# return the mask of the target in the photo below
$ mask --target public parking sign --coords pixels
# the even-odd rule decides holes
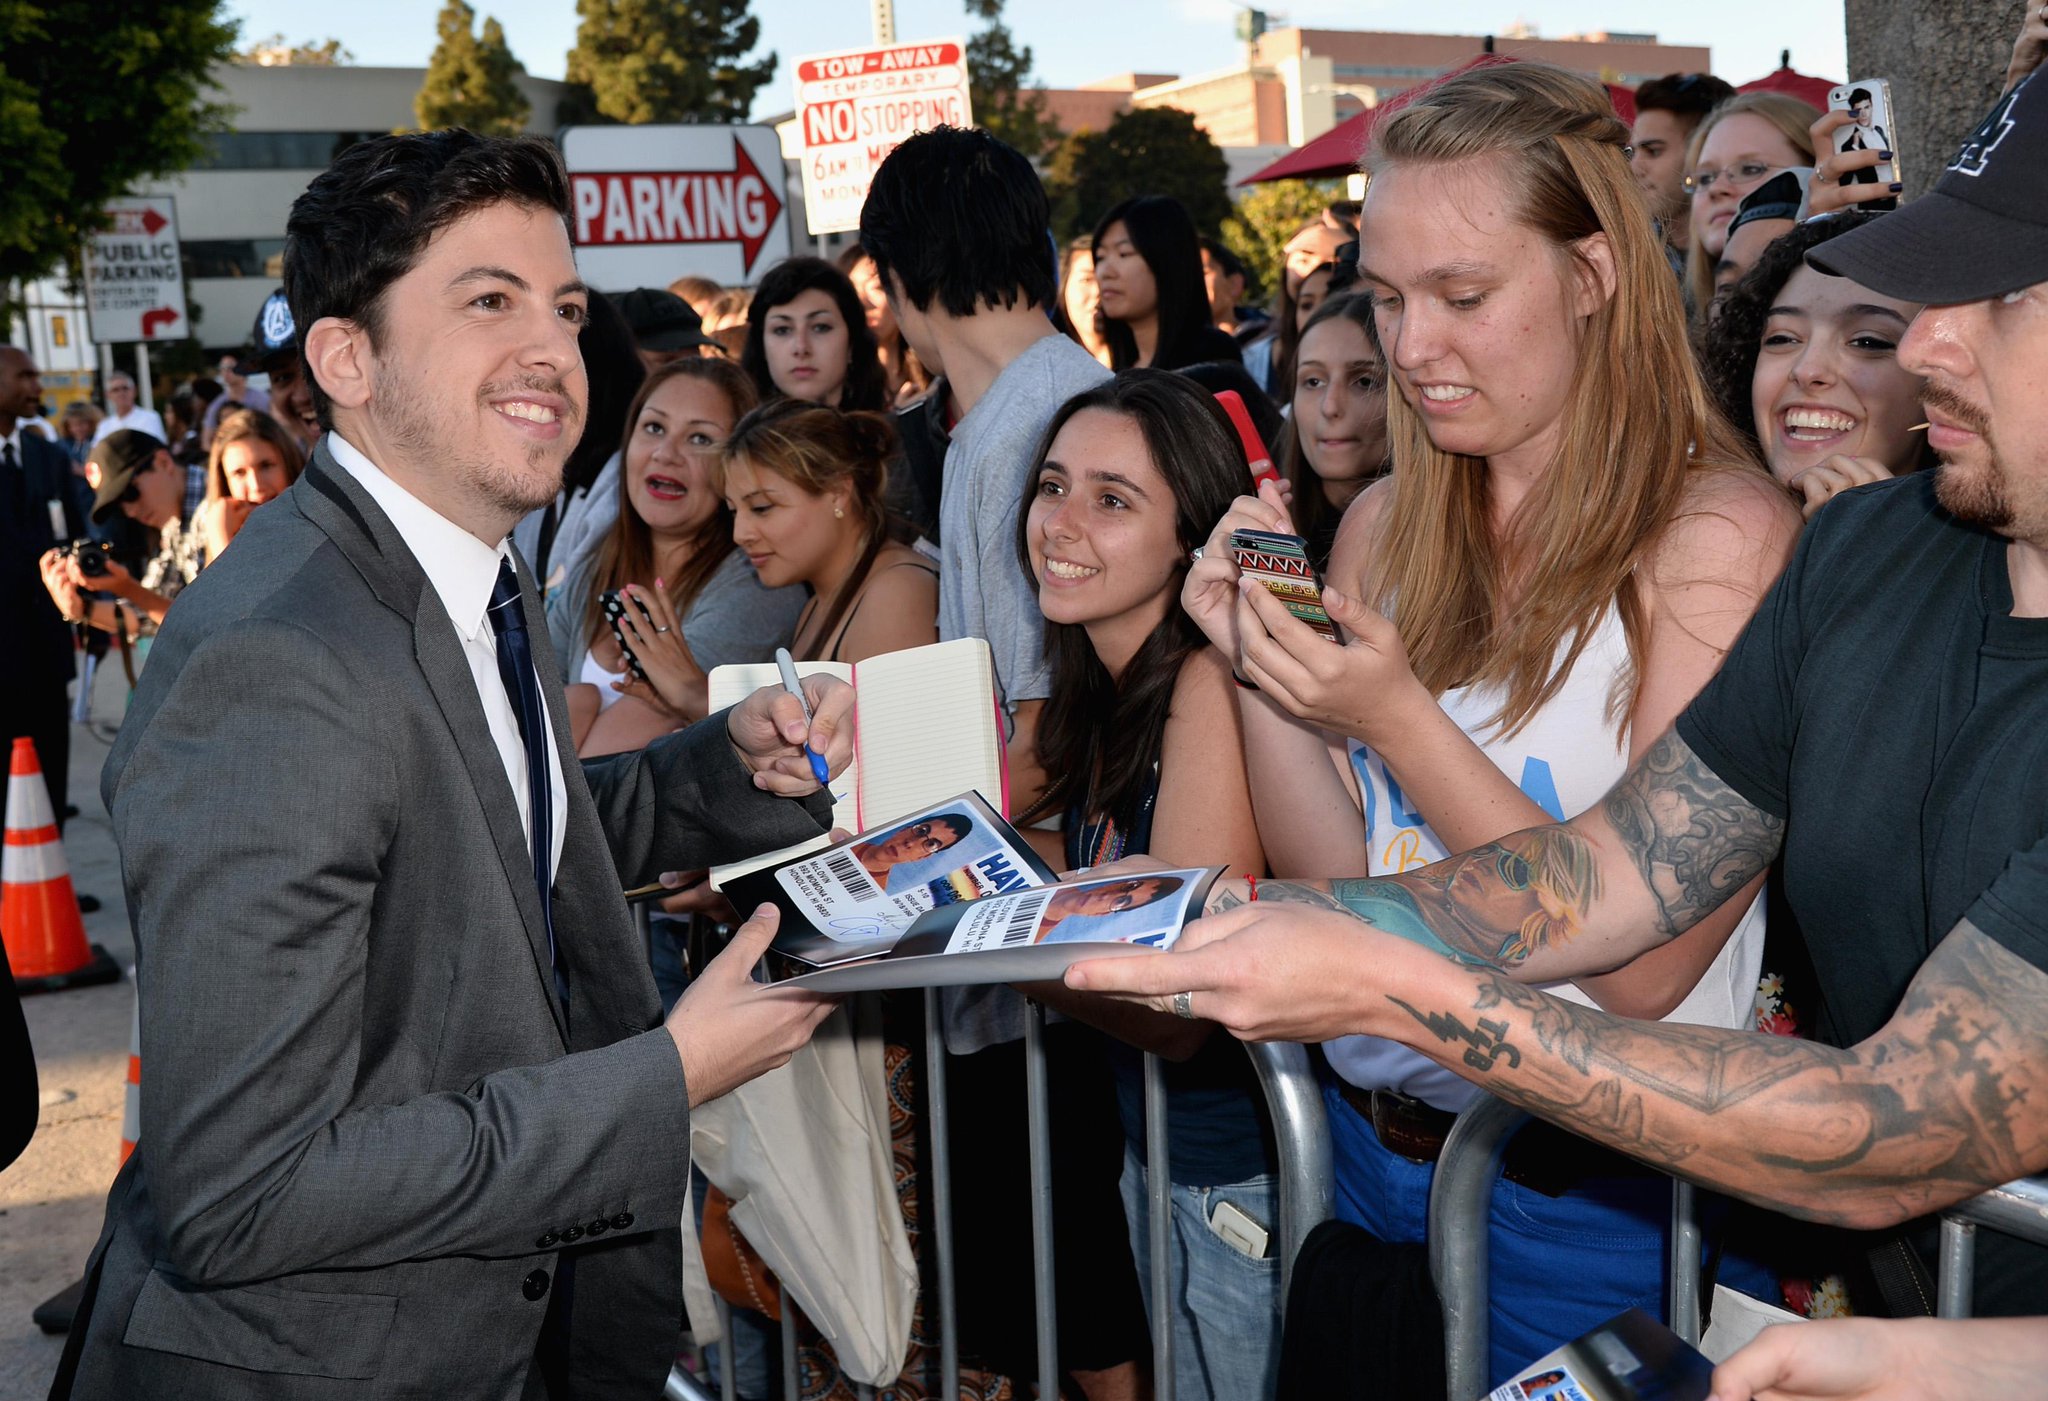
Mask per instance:
[[[107,344],[179,339],[190,333],[174,201],[170,196],[114,200],[106,206],[112,227],[89,238],[83,251],[90,331],[93,342]]]
[[[946,39],[809,56],[796,63],[796,104],[803,140],[802,175],[808,231],[815,235],[855,229],[875,170],[891,150],[914,133],[940,125],[969,126],[972,122],[964,39]]]
[[[790,239],[779,141],[771,127],[678,124],[570,127],[561,132],[560,147],[571,178],[577,262],[585,280],[606,292],[667,286],[684,275],[704,276],[724,285],[752,284],[767,267],[790,255]]]

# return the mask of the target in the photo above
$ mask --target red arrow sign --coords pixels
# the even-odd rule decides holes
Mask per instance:
[[[739,243],[747,277],[783,206],[778,191],[751,160],[743,144],[734,141],[735,169],[724,171],[587,172],[572,174],[577,244],[596,247],[650,245]]]
[[[180,314],[177,310],[167,307],[160,307],[146,311],[141,315],[140,322],[143,339],[152,340],[158,337],[160,328],[165,328],[177,322],[180,318]]]
[[[144,208],[140,219],[147,234],[154,235],[168,225],[168,221],[153,208]]]

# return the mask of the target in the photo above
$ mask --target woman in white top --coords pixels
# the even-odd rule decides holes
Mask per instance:
[[[1255,688],[1239,691],[1260,833],[1276,875],[1385,875],[1413,868],[1591,806],[1709,678],[1790,553],[1798,514],[1743,453],[1704,392],[1686,346],[1684,312],[1626,161],[1627,131],[1596,84],[1544,64],[1520,63],[1461,74],[1375,129],[1360,268],[1399,395],[1389,396],[1393,472],[1352,504],[1336,541],[1325,602],[1351,640],[1334,648],[1258,589],[1241,595],[1226,543],[1231,527],[1291,530],[1277,493],[1240,502],[1191,572],[1183,602]],[[1492,1235],[1492,1368],[1498,1377],[1633,1304],[1662,1308],[1669,1186],[1552,1129],[1521,1135],[1495,1199]],[[1327,1044],[1340,1215],[1393,1242],[1422,1240],[1432,1162],[1451,1117],[1474,1093],[1461,1078],[1392,1043],[1352,1037]],[[1630,1016],[1746,1026],[1763,934],[1758,882],[1689,932],[1623,968],[1549,989]],[[1565,847],[1502,856],[1514,911],[1472,911],[1474,925],[1509,928],[1532,947],[1570,937],[1572,904],[1591,898],[1589,871]]]

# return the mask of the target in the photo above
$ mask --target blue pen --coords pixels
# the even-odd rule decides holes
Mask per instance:
[[[787,648],[777,648],[775,658],[785,690],[799,701],[805,721],[807,733],[813,719],[812,712],[801,686],[794,662]],[[821,786],[829,782],[829,769],[825,759],[806,744],[802,747],[815,778]]]

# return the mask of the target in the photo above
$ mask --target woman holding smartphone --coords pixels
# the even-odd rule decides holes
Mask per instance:
[[[1388,400],[1393,472],[1352,504],[1339,535],[1323,600],[1349,641],[1335,647],[1257,589],[1242,592],[1226,546],[1230,528],[1290,529],[1276,493],[1238,503],[1191,571],[1183,602],[1248,684],[1238,692],[1261,836],[1278,875],[1367,876],[1410,869],[1595,803],[1713,672],[1789,554],[1799,523],[1789,501],[1755,468],[1710,402],[1689,354],[1680,299],[1626,163],[1628,136],[1597,83],[1530,61],[1457,75],[1374,130],[1360,269],[1398,394]],[[1633,1304],[1662,1305],[1670,1183],[1567,1136],[1525,1128],[1509,1158],[1533,1169],[1496,1187],[1490,1226],[1492,1370],[1497,1378]],[[1326,1045],[1340,1216],[1391,1242],[1422,1241],[1434,1153],[1474,1090],[1462,1079],[1393,1043],[1352,1036]],[[1630,965],[1550,990],[1627,1015],[1746,1027],[1763,939],[1755,882],[1713,918]],[[1531,907],[1525,938],[1567,937],[1559,899],[1586,879],[1563,854],[1515,873]]]

